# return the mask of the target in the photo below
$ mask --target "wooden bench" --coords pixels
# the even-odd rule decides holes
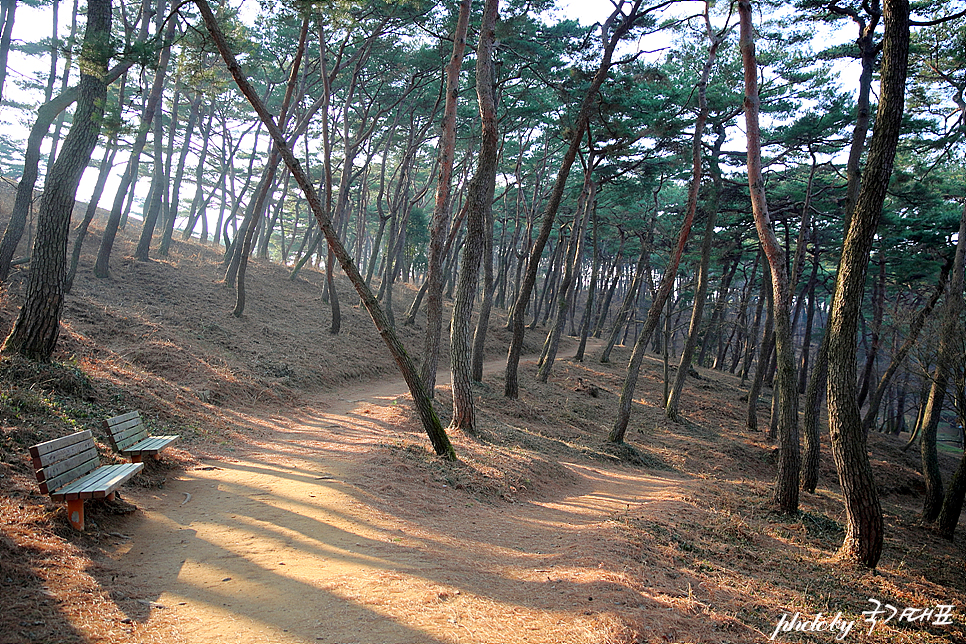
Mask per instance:
[[[142,462],[143,455],[151,455],[156,459],[160,458],[159,453],[166,446],[179,439],[180,435],[149,436],[139,412],[135,410],[109,419],[103,422],[113,447],[118,453],[131,458],[132,463]]]
[[[84,530],[84,500],[91,498],[114,499],[116,490],[143,468],[143,463],[130,463],[100,466],[98,453],[91,434],[88,430],[38,444],[29,448],[34,470],[42,493],[49,494],[53,501],[67,501],[69,523],[78,530]]]

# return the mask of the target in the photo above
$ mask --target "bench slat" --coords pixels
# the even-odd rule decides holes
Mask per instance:
[[[138,424],[121,430],[115,431],[110,431],[116,440],[121,440],[141,434],[147,435],[147,428],[142,424]]]
[[[109,423],[108,427],[113,435],[119,436],[139,431],[143,428],[143,421],[138,415],[138,417],[125,421],[122,423]]]
[[[42,480],[44,473],[40,471],[36,472],[39,486],[42,493],[49,494],[79,477],[85,474],[77,474],[72,470],[52,478]],[[99,460],[95,457],[83,464],[83,468],[77,468],[88,473],[96,469],[99,465]]]
[[[88,475],[54,491],[50,496],[55,500],[68,500],[94,498],[101,498],[105,497],[144,468],[142,463],[126,463],[122,464],[102,466]]]
[[[147,429],[139,420],[133,424],[122,427],[116,427],[108,428],[111,435],[116,442],[119,442],[140,436],[147,436]]]
[[[103,424],[108,431],[113,445],[116,451],[122,454],[137,458],[143,455],[154,455],[158,453],[166,446],[181,437],[177,435],[150,436],[139,412],[135,410],[106,420]]]
[[[66,482],[85,475],[96,467],[99,460],[97,450],[91,440],[87,447],[81,452],[58,462],[52,463],[36,471],[38,482],[47,482],[54,490],[58,485],[57,481],[61,481],[66,477]]]
[[[113,446],[115,450],[122,453],[132,445],[149,437],[139,412],[135,410],[106,420],[103,424],[108,431]]]
[[[127,412],[103,421],[109,426],[113,426],[134,419],[140,419],[140,415],[139,411],[136,410]]]
[[[137,453],[144,454],[150,454],[157,453],[169,444],[179,439],[180,435],[169,435],[165,436],[152,436],[129,447],[120,451],[125,454]]]
[[[131,446],[149,438],[145,430],[127,438],[115,441],[115,447],[117,452],[123,452],[131,448]]]
[[[68,444],[54,451],[32,458],[32,462],[34,470],[45,468],[48,466],[64,460],[90,449],[93,440],[89,437],[83,441]]]
[[[88,429],[80,432],[41,443],[33,446],[29,448],[29,452],[32,457],[38,459],[42,459],[46,455],[74,444],[81,443],[92,438],[92,434]]]

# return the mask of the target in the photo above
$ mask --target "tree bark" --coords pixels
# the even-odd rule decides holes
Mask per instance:
[[[615,443],[622,443],[630,417],[630,413],[637,379],[648,341],[657,325],[664,305],[673,288],[675,279],[696,211],[702,171],[702,137],[709,110],[700,108],[692,141],[692,173],[688,193],[687,207],[676,244],[673,249],[660,284],[655,294],[643,326],[634,347],[621,393],[617,420],[609,435],[608,440]],[[708,60],[713,60],[717,45],[713,38]],[[705,71],[710,76],[710,67],[707,63],[700,79],[706,83]]]
[[[455,153],[457,100],[459,92],[459,74],[465,50],[471,0],[461,0],[458,17],[453,39],[453,51],[449,62],[446,67],[446,92],[439,148],[439,166],[434,210],[431,223],[428,262],[426,305],[427,320],[421,374],[430,392],[434,392],[442,332],[445,247],[450,225],[450,195]]]
[[[679,415],[679,400],[691,366],[698,340],[709,278],[710,261],[714,237],[714,231],[722,185],[722,179],[718,159],[724,139],[725,129],[722,123],[717,129],[717,135],[713,147],[710,165],[713,182],[713,193],[708,206],[706,226],[702,243],[701,256],[688,334],[681,355],[674,383],[666,397],[665,408],[666,417],[677,423]],[[706,98],[702,96],[704,86],[699,91],[699,104],[706,104]]]
[[[95,215],[98,207],[98,203],[103,191],[119,147],[115,135],[108,144],[99,170],[98,177],[83,220],[76,228],[75,237],[71,258],[67,274],[65,292],[70,293],[76,274],[84,241],[88,232],[89,226]]]
[[[15,17],[17,0],[3,0],[0,4],[0,17],[2,17],[2,30],[0,30],[0,100],[2,100],[7,68],[7,63]]]
[[[164,223],[161,242],[159,248],[159,255],[164,256],[168,255],[179,210],[180,202],[180,192],[186,166],[187,154],[191,137],[201,113],[201,104],[202,96],[200,91],[192,102],[185,130],[182,148],[172,186],[171,202],[168,216]],[[203,171],[203,159],[200,163]],[[200,192],[200,182],[198,186]]]
[[[499,0],[486,0],[477,51],[476,84],[482,128],[482,138],[476,171],[469,185],[465,207],[467,211],[467,236],[464,245],[451,328],[451,354],[453,409],[451,428],[471,433],[476,431],[472,389],[470,327],[473,305],[476,294],[480,261],[482,257],[486,224],[492,204],[495,185],[498,139],[494,85],[494,70],[495,28],[498,17]]]
[[[909,48],[909,6],[907,0],[883,0],[884,32],[880,98],[874,132],[870,142],[865,176],[843,245],[828,329],[828,404],[832,450],[846,504],[846,534],[840,553],[841,557],[875,568],[881,555],[883,540],[883,521],[881,508],[866,448],[866,437],[861,421],[856,394],[856,341],[857,321],[871,248],[880,218],[898,143],[903,112]]]
[[[109,278],[109,262],[117,232],[120,226],[124,200],[137,176],[140,158],[157,111],[166,77],[166,69],[170,56],[170,44],[163,46],[151,90],[145,105],[140,128],[131,151],[129,164],[118,189],[110,215],[103,234],[94,269],[95,276],[99,278]],[[163,14],[164,0],[160,0],[161,4],[159,13]],[[170,24],[176,24],[175,20]]]
[[[644,276],[649,267],[648,256],[650,252],[650,245],[644,235],[640,236],[641,246],[641,253],[637,262],[634,275],[629,286],[623,302],[614,319],[610,335],[599,359],[600,363],[608,363],[612,351],[617,342],[638,299],[644,282]],[[606,314],[606,310],[602,314],[602,319]]]
[[[560,284],[556,307],[556,313],[545,343],[545,355],[538,371],[538,379],[542,382],[547,382],[558,349],[559,341],[568,315],[575,278],[579,267],[579,250],[589,215],[594,206],[596,198],[597,184],[590,178],[594,164],[592,154],[588,157],[582,208],[578,207],[573,224],[573,230],[566,255],[562,256],[565,265],[563,278]]]
[[[943,294],[945,285],[950,273],[951,264],[947,264],[942,271],[935,289],[931,297],[917,313],[911,322],[904,341],[898,350],[894,352],[889,364],[872,394],[863,421],[863,426],[867,432],[871,429],[876,420],[882,400],[888,387],[899,367],[916,343],[923,326]]]
[[[738,3],[741,36],[740,41],[745,77],[745,98],[746,132],[748,143],[748,169],[751,198],[756,227],[770,268],[773,291],[775,335],[775,346],[777,361],[776,385],[779,409],[779,415],[777,431],[779,444],[778,472],[775,491],[775,503],[782,514],[796,514],[798,509],[800,455],[798,425],[798,391],[791,317],[792,288],[785,259],[786,255],[772,228],[767,206],[761,167],[760,136],[758,117],[760,100],[758,93],[757,64],[753,34],[751,2],[743,0]]]

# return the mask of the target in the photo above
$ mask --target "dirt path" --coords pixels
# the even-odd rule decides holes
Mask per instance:
[[[120,542],[113,556],[130,575],[138,596],[130,615],[132,633],[167,631],[172,642],[231,642],[401,644],[617,641],[624,611],[635,612],[643,598],[615,563],[622,557],[607,521],[616,513],[644,503],[656,511],[676,503],[687,484],[681,480],[598,464],[566,463],[577,481],[557,498],[518,503],[481,504],[464,493],[431,481],[421,501],[408,504],[403,487],[358,477],[359,457],[374,445],[393,441],[392,427],[377,418],[407,391],[400,379],[344,389],[328,407],[311,405],[289,418],[268,418],[254,448],[233,458],[215,460],[188,471],[159,491],[138,491],[132,500],[143,511],[130,518],[131,539]]]

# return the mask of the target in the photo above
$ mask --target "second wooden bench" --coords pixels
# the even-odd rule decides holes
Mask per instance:
[[[179,439],[180,435],[149,436],[139,412],[135,410],[109,419],[103,423],[113,447],[118,453],[131,458],[132,463],[138,463],[142,461],[144,455],[150,455],[157,459],[161,450],[171,443]]]

